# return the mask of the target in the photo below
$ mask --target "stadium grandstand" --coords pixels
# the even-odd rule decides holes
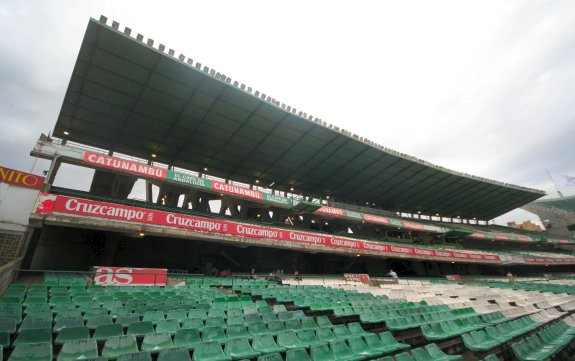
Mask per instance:
[[[227,361],[236,360],[279,361],[572,360],[575,347],[575,261],[572,223],[536,232],[495,225],[490,220],[515,209],[534,207],[573,214],[573,199],[539,200],[545,192],[449,170],[387,148],[296,109],[137,33],[103,17],[90,19],[54,129],[49,135],[41,134],[30,155],[51,161],[44,177],[0,167],[1,186],[8,187],[0,212],[15,209],[13,218],[0,220],[0,361],[89,360]],[[54,185],[66,167],[90,172],[90,188]]]

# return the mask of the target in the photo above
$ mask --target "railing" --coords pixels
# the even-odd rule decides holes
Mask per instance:
[[[17,268],[19,264],[22,259],[23,258],[19,257],[1,266],[0,267],[0,294],[1,296],[9,285],[14,279],[16,275]]]

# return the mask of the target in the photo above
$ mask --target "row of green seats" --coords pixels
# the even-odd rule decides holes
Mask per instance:
[[[536,322],[528,316],[526,316],[521,318],[494,326],[489,326],[482,330],[476,331],[466,334],[462,334],[463,341],[466,348],[472,351],[488,351],[504,343],[509,341],[518,336],[531,331],[541,326],[543,323]]]
[[[400,353],[395,356],[395,361],[452,361],[459,360],[464,357],[460,355],[454,355],[446,354],[437,344],[433,343],[427,345],[424,347],[416,348],[411,350],[411,355],[406,352]],[[388,360],[392,360],[391,358]]]
[[[523,340],[516,343],[512,344],[512,350],[515,356],[521,361],[529,361],[546,360],[571,343],[575,337],[575,327],[571,327],[563,321],[561,321],[547,328],[538,334],[527,337]]]

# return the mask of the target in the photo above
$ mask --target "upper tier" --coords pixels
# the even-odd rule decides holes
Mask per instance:
[[[144,42],[101,22],[90,19],[54,131],[55,136],[80,143],[159,162],[178,167],[199,171],[209,169],[209,174],[250,184],[255,183],[288,192],[293,188],[300,194],[321,198],[329,196],[348,203],[374,203],[386,210],[440,215],[446,217],[488,220],[541,197],[544,192],[481,178],[449,170],[389,149],[301,112],[259,92],[233,82],[230,78],[181,55],[177,58],[153,47],[153,41]]]

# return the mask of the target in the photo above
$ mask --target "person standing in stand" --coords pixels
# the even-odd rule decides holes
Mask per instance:
[[[391,278],[394,283],[398,283],[398,276],[396,272],[391,269],[390,268],[390,272],[387,275],[391,277]]]

